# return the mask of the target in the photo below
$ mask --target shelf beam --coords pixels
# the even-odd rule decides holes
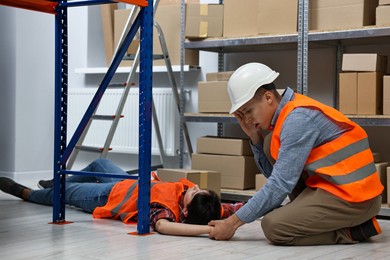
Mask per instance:
[[[266,50],[273,50],[296,49],[298,40],[298,33],[293,34],[267,35],[260,35],[251,37],[235,38],[210,38],[199,41],[192,41],[186,40],[183,46],[187,49],[194,49],[213,52],[222,52],[226,53],[239,52],[248,52]],[[369,26],[357,29],[332,31],[309,31],[308,36],[308,41],[310,45],[321,46],[331,45],[336,46],[342,41],[343,45],[354,44],[354,45],[363,44],[373,44],[388,43],[390,36],[390,27],[383,27]]]

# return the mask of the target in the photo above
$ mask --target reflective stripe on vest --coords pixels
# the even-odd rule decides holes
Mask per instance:
[[[339,163],[348,158],[369,148],[368,140],[366,138],[354,143],[349,145],[323,158],[311,163],[307,164],[305,168],[308,172],[309,176],[311,176],[322,168],[331,166],[335,164]],[[361,180],[375,173],[376,171],[375,165],[373,163],[369,163],[355,170],[344,175],[338,176],[331,176],[322,174],[321,177],[332,183],[337,185],[341,185],[351,183],[356,181]]]
[[[119,213],[121,208],[126,201],[131,197],[134,191],[138,184],[138,181],[135,181],[130,187],[127,191],[125,196],[121,202],[115,207],[111,210],[111,216],[115,216]],[[121,215],[121,219],[123,219],[122,217]]]
[[[294,100],[288,102],[282,109],[277,120],[272,136],[271,145],[271,155],[277,161],[280,145],[280,135],[284,121],[288,116],[291,111],[298,107],[306,107],[320,110],[327,116],[338,122],[350,125],[352,128],[335,139],[312,149],[306,161],[305,168],[308,174],[306,185],[310,187],[323,189],[341,198],[351,202],[361,202],[372,198],[381,194],[383,187],[381,183],[373,160],[373,156],[368,143],[367,135],[362,128],[355,123],[351,121],[338,111],[334,109],[300,94],[295,94]]]

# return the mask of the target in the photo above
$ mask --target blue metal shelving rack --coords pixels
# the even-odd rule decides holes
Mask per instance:
[[[138,234],[146,234],[150,232],[149,228],[150,224],[149,215],[150,187],[151,155],[151,129],[152,107],[152,66],[153,44],[153,4],[147,4],[148,0],[120,0],[116,1],[102,0],[81,0],[73,1],[61,0],[57,1],[39,0],[1,0],[0,5],[15,7],[55,14],[55,98],[54,143],[54,170],[53,223],[58,224],[66,223],[65,218],[65,178],[67,174],[95,176],[102,175],[98,173],[71,171],[66,170],[66,163],[87,123],[97,106],[136,33],[140,29],[141,38],[140,45],[140,69],[139,80],[140,84],[139,111],[139,168],[138,183],[139,187],[138,206],[138,221],[137,230]],[[142,7],[140,12],[120,47],[87,110],[69,143],[66,141],[67,124],[68,68],[68,32],[67,23],[69,7],[114,3],[117,2],[124,2],[138,5]],[[120,175],[110,174],[111,177],[124,178]]]

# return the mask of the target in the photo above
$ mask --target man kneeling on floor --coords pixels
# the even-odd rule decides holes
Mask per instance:
[[[230,216],[244,203],[229,204],[221,203],[218,195],[210,190],[202,190],[195,184],[183,178],[179,182],[169,182],[153,181],[151,187],[150,219],[152,228],[162,234],[193,236],[204,234],[209,234],[213,227],[207,225],[208,221]],[[138,189],[136,180],[127,179],[121,180],[117,178],[105,177],[97,177],[82,175],[75,175],[66,177],[65,203],[77,207],[88,213],[92,213],[95,218],[106,218],[119,219],[126,223],[133,223],[137,221],[137,209]],[[47,205],[52,205],[53,193],[53,181],[39,181],[40,190],[32,190],[5,177],[0,177],[0,190],[30,202]],[[129,175],[107,159],[97,159],[81,171]]]
[[[226,240],[232,238],[235,232],[240,226],[262,217],[261,224],[265,235],[273,244],[288,245],[350,244],[365,240],[370,237],[379,234],[381,230],[375,217],[380,210],[383,187],[376,169],[366,133],[362,128],[335,109],[320,103],[306,96],[295,93],[288,87],[281,96],[277,91],[274,82],[279,74],[262,63],[248,63],[237,69],[230,78],[228,84],[228,91],[232,105],[230,113],[234,114],[244,132],[249,136],[257,166],[269,180],[246,204],[233,215],[224,220],[212,221],[208,224],[214,227],[209,236],[218,240]],[[270,159],[267,158],[267,149],[263,150],[264,142],[261,131],[273,130],[270,140]],[[281,207],[282,201],[289,195],[291,203]]]

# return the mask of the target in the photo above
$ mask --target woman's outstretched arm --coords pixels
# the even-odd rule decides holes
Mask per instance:
[[[209,234],[213,228],[212,226],[204,225],[199,225],[180,223],[175,222],[171,222],[166,219],[161,219],[157,221],[155,228],[159,233],[167,235],[188,236],[196,236],[205,234]]]

